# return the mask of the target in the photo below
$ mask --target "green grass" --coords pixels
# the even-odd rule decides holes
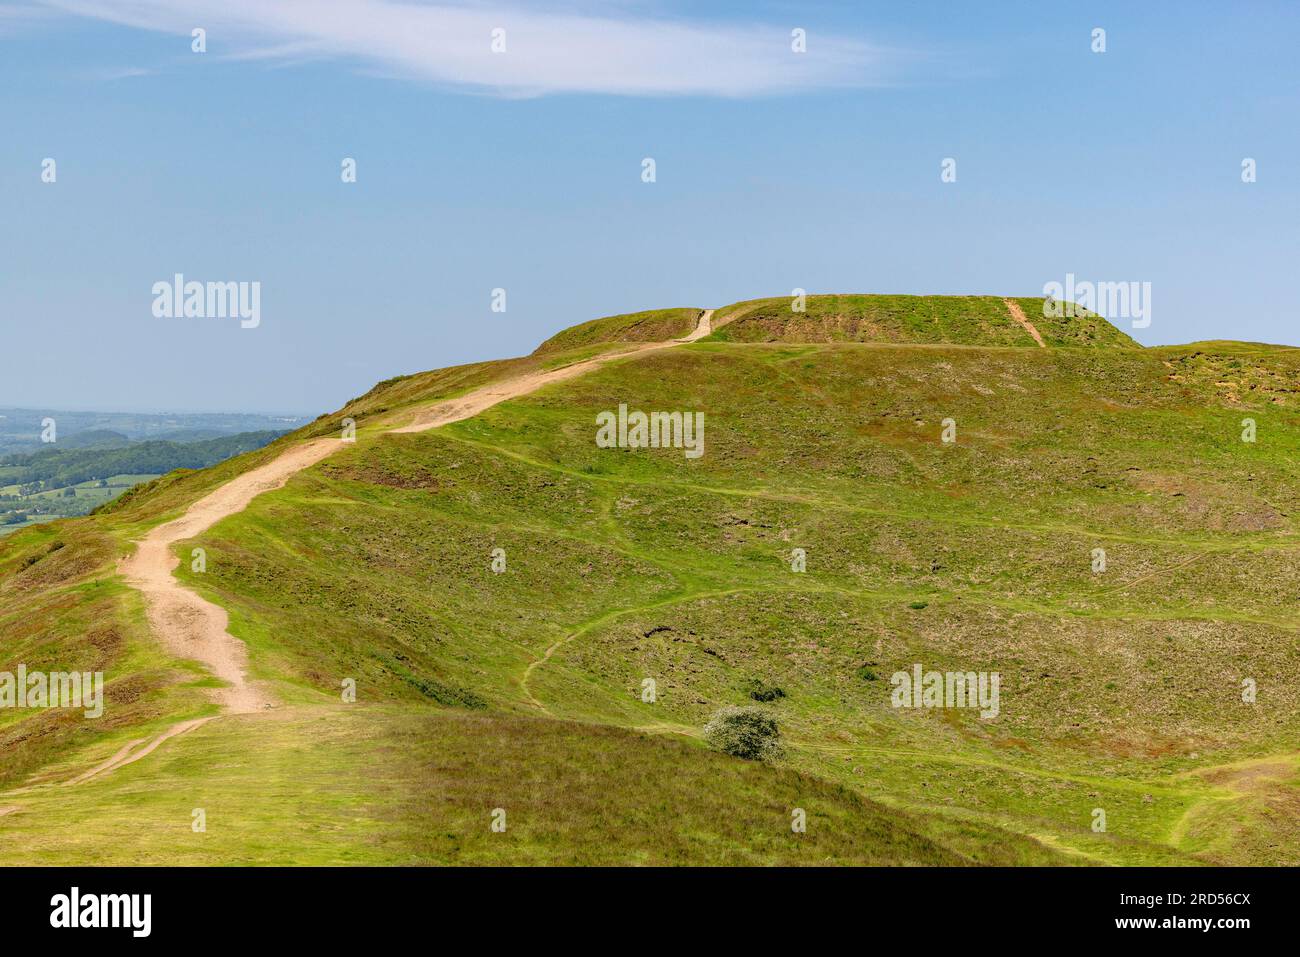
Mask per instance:
[[[176,739],[148,759],[74,788],[47,787],[23,796],[23,811],[4,817],[0,862],[6,865],[92,860],[98,864],[336,864],[611,865],[864,864],[879,865],[1044,864],[1060,858],[1026,839],[995,842],[991,828],[900,813],[864,799],[849,789],[785,770],[730,759],[688,743],[606,728],[543,720],[356,704],[281,709],[255,718],[222,718]],[[806,811],[807,832],[791,831],[792,811]],[[505,810],[505,831],[491,830],[495,809]],[[193,831],[194,809],[203,809],[206,831]]]
[[[533,355],[543,355],[601,344],[619,342],[659,342],[683,337],[694,329],[700,310],[696,308],[672,308],[612,316],[594,320],[566,329],[542,343],[535,351]]]
[[[1053,314],[1055,309],[1045,313],[1045,300],[1041,297],[1016,299],[1027,319],[1039,332],[1048,347],[1076,347],[1136,349],[1140,347],[1138,343],[1103,317],[1075,305],[1073,316],[1062,315],[1058,317]]]
[[[11,800],[25,809],[0,821],[20,854],[50,825],[82,818],[106,832],[127,821],[121,861],[158,854],[189,862],[752,863],[851,862],[1300,863],[1295,820],[1300,651],[1300,415],[1293,396],[1298,351],[1236,343],[1140,349],[1087,318],[1041,329],[1051,348],[1038,349],[995,298],[811,297],[806,317],[787,321],[788,300],[737,304],[710,341],[628,358],[439,431],[384,435],[421,403],[547,363],[575,361],[618,340],[584,339],[570,351],[394,379],[275,446],[201,472],[168,475],[83,521],[19,533],[0,545],[0,593],[24,603],[4,612],[7,658],[28,661],[51,633],[50,655],[84,656],[86,628],[110,620],[121,634],[104,659],[120,680],[146,680],[140,706],[115,729],[76,727],[2,766],[13,783],[42,770],[50,778],[112,752],[135,727],[203,712],[194,673],[151,652],[134,596],[112,582],[112,560],[132,537],[303,435],[328,435],[348,413],[360,422],[359,440],[194,541],[209,552],[206,574],[177,574],[228,610],[258,677],[271,682],[287,707],[274,715],[214,721],[102,782]],[[889,676],[917,662],[929,669],[999,672],[1002,712],[991,722],[966,711],[893,709]],[[788,745],[776,768],[753,766],[704,750],[699,732],[719,706],[750,703],[756,686],[783,689],[770,703]],[[595,414],[623,403],[646,410],[703,410],[707,454],[595,447]],[[786,804],[815,791],[827,833],[791,844]],[[193,843],[187,810],[207,787],[231,830]],[[514,845],[486,827],[495,800],[527,807]],[[0,718],[0,734],[28,733],[34,719]],[[337,705],[342,680],[356,681],[358,705]],[[178,831],[153,845],[143,835],[163,821]],[[1257,442],[1239,440],[1243,415],[1258,420]],[[1108,833],[1091,832],[1092,809],[1106,810]],[[1241,678],[1258,683],[1258,701],[1242,703]],[[943,419],[956,420],[956,444],[939,441]],[[506,549],[507,571],[492,573],[492,549]],[[790,570],[793,548],[806,549],[807,571]],[[1097,547],[1106,549],[1105,573],[1090,566]]]
[[[151,474],[122,474],[110,477],[103,487],[95,480],[23,494],[19,485],[0,487],[0,494],[13,497],[0,502],[0,519],[8,512],[23,512],[27,514],[26,522],[11,524],[0,524],[0,537],[25,527],[64,518],[86,515],[123,494],[135,485],[149,482],[159,476]],[[25,511],[33,506],[39,506],[46,510],[39,513]]]
[[[37,526],[20,532],[0,544],[0,671],[14,673],[20,663],[32,671],[103,671],[105,676],[103,717],[88,720],[80,710],[0,710],[0,786],[12,786],[34,775],[39,779],[47,765],[132,739],[141,727],[212,711],[195,685],[201,675],[193,665],[173,661],[151,639],[144,624],[140,597],[110,574],[117,547],[90,519],[79,519]]]
[[[1002,298],[986,296],[818,295],[807,296],[803,311],[796,312],[794,298],[786,297],[737,303],[717,311],[714,324],[717,328],[710,340],[724,342],[864,342],[1034,347],[1036,343],[1028,332],[1012,318]],[[1049,346],[1105,346],[1138,349],[1137,343],[1099,316],[1089,314],[1075,318],[1044,318],[1043,299],[1016,299]]]

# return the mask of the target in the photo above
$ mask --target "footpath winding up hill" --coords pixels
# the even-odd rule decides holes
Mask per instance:
[[[1229,342],[1145,350],[1100,317],[1043,318],[1042,300],[987,297],[811,296],[800,312],[786,298],[610,317],[565,330],[527,357],[395,378],[273,445],[206,470],[165,475],[89,517],[25,530],[0,543],[0,670],[103,670],[108,698],[100,719],[65,710],[0,709],[0,860],[6,863],[96,862],[955,863],[1299,863],[1295,674],[1299,652],[1300,350]],[[891,706],[891,675],[922,669],[999,674],[1000,712]],[[704,453],[597,444],[597,415],[620,409],[704,414]],[[763,706],[781,725],[786,754],[769,766],[707,749],[700,729],[721,706]],[[796,808],[807,813],[806,832],[790,829]]]

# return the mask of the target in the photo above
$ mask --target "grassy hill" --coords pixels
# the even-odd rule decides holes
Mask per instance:
[[[624,342],[659,342],[684,336],[695,328],[697,318],[701,310],[696,308],[671,308],[605,317],[587,322],[564,330],[544,342],[535,350],[534,355],[544,355],[598,344]]]
[[[738,303],[716,311],[714,340],[738,343],[787,342],[794,343],[861,342],[968,345],[984,347],[1036,345],[1032,336],[1012,316],[1004,298],[983,296],[827,295],[807,297],[803,311],[795,311],[792,298],[761,299]],[[1077,317],[1044,317],[1043,299],[1020,298],[1015,300],[1049,346],[1084,346],[1137,349],[1137,343],[1101,317],[1079,310]]]
[[[1300,424],[1295,387],[1299,350],[1230,342],[1143,350],[1099,317],[1040,323],[1038,300],[1018,300],[1048,345],[1041,349],[996,297],[809,297],[807,313],[791,314],[787,298],[718,308],[708,340],[632,355],[439,430],[386,435],[418,405],[639,340],[629,316],[575,327],[529,357],[392,379],[300,432],[208,470],[164,476],[89,518],[19,532],[0,544],[0,668],[95,662],[109,673],[110,704],[100,722],[0,710],[0,787],[36,781],[36,791],[0,795],[0,861],[77,860],[80,835],[126,834],[111,861],[582,863],[1298,863],[1300,643]],[[177,550],[207,549],[207,571],[177,575],[230,612],[230,631],[248,644],[253,674],[271,683],[283,705],[270,713],[212,721],[116,773],[69,789],[56,784],[167,722],[212,713],[198,668],[166,658],[148,636],[138,596],[114,576],[114,560],[145,530],[292,443],[336,431],[345,415],[358,419],[358,440]],[[927,669],[1000,673],[1001,713],[990,721],[969,710],[892,708],[889,676],[919,663]],[[595,414],[618,407],[704,412],[707,453],[690,460],[678,449],[597,448]],[[709,751],[701,728],[725,705],[761,706],[779,722],[787,750],[771,767]],[[679,322],[647,340],[689,332],[697,310],[680,310]],[[189,831],[194,807],[208,807],[208,832]],[[807,810],[807,834],[790,832],[792,808]],[[512,822],[503,835],[487,826],[497,806]],[[356,703],[339,702],[344,680],[356,682]],[[1256,421],[1256,442],[1242,442],[1243,418]],[[794,548],[806,552],[806,571],[791,570]],[[1258,685],[1256,701],[1242,701],[1244,678]],[[505,549],[506,571],[492,572],[495,548]],[[949,418],[957,441],[940,441]]]

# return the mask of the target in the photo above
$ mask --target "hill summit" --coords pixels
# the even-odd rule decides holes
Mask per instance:
[[[1024,297],[836,294],[756,299],[736,303],[714,310],[712,335],[705,340],[740,343],[828,343],[832,342],[955,345],[990,347],[1091,347],[1137,349],[1142,346],[1101,316],[1075,306],[1072,315],[1053,316],[1044,307],[1044,298]],[[612,342],[652,342],[683,336],[693,328],[700,309],[672,308],[605,317],[568,328],[545,341],[533,354],[543,355],[574,348]]]

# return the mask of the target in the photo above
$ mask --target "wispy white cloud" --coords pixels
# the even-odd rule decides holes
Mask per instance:
[[[572,92],[632,95],[693,95],[748,96],[841,87],[867,87],[895,83],[905,55],[855,38],[810,32],[806,53],[792,53],[790,29],[807,24],[758,24],[657,18],[616,8],[593,14],[574,6],[544,10],[536,2],[527,6],[474,5],[414,0],[45,0],[48,7],[133,27],[188,36],[194,27],[206,28],[209,55],[264,59],[324,56],[361,61],[369,68],[443,85],[517,96]],[[491,51],[492,30],[505,29],[506,53]]]
[[[111,82],[153,75],[154,71],[146,68],[132,67],[124,67],[122,68],[112,68],[94,71],[89,74],[90,79],[100,82]]]

